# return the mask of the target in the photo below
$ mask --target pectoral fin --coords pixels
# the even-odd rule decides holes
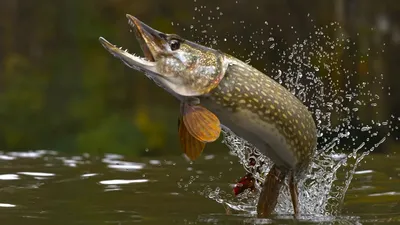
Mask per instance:
[[[202,142],[206,142],[206,143],[215,141],[220,136],[221,128],[219,119],[211,112],[205,108],[199,105],[192,106],[188,104],[184,104],[182,112],[183,116],[183,121],[187,130],[193,137]]]
[[[205,146],[205,143],[198,140],[190,134],[186,128],[184,123],[183,122],[183,118],[179,118],[178,123],[178,130],[181,146],[185,154],[193,161],[197,159],[201,154]]]

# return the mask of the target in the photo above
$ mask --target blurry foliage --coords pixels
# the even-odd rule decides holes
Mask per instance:
[[[187,28],[192,22],[194,4],[203,4],[213,8],[219,6],[224,9],[224,22],[216,23],[214,27],[222,36],[225,31],[237,28],[228,21],[239,16],[231,1],[220,1],[197,3],[192,1],[130,0],[60,0],[56,1],[46,0],[29,1],[17,0],[0,1],[0,149],[11,150],[47,148],[66,151],[97,152],[113,152],[139,154],[146,154],[146,149],[155,154],[166,154],[170,149],[173,154],[178,154],[177,128],[178,106],[177,101],[151,82],[143,75],[126,67],[103,49],[97,39],[102,36],[129,49],[133,52],[141,52],[126,22],[125,13],[132,14],[159,30],[166,32],[175,32],[170,22],[178,22]],[[263,23],[266,19],[272,24],[280,24],[284,27],[294,26],[304,32],[299,35],[307,35],[313,28],[308,27],[304,16],[311,12],[317,19],[318,23],[324,24],[337,19],[331,7],[343,1],[302,1],[302,5],[295,1],[259,1],[253,3],[261,7],[256,13],[253,8],[243,7],[241,14],[247,21]],[[368,1],[367,13],[357,12],[370,19],[374,17],[371,13],[376,5],[383,6],[377,8],[390,10],[379,2]],[[282,15],[290,12],[295,15],[292,20],[282,20]],[[391,2],[391,13],[398,12],[399,3]],[[187,31],[180,34],[190,39],[191,34]],[[289,35],[280,38],[290,40],[296,38]],[[223,50],[229,48],[222,43],[218,48]],[[245,36],[246,30],[241,30],[237,33]],[[366,26],[373,27],[373,21],[369,21]],[[352,27],[353,31],[364,27]],[[398,80],[394,74],[390,79]]]

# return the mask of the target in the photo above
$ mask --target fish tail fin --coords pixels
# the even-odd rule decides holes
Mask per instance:
[[[272,213],[276,206],[278,197],[285,178],[287,174],[287,171],[282,171],[278,169],[276,165],[274,165],[269,172],[263,185],[261,193],[258,201],[257,210],[258,217],[267,217]]]

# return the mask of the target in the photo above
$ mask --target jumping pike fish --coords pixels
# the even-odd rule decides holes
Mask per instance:
[[[313,119],[306,106],[281,85],[258,70],[230,55],[198,44],[184,39],[175,34],[166,34],[158,31],[148,26],[131,15],[127,15],[128,20],[146,57],[143,58],[122,50],[101,37],[99,39],[104,48],[131,68],[142,72],[159,86],[177,98],[181,103],[181,114],[179,118],[178,127],[180,142],[185,153],[190,159],[195,160],[202,152],[206,143],[214,142],[220,135],[222,125],[253,145],[263,154],[270,158],[275,163],[266,178],[258,201],[257,212],[259,217],[266,217],[270,215],[276,206],[279,193],[286,177],[289,178],[289,187],[295,215],[299,214],[297,182],[299,177],[303,175],[309,165],[316,146],[316,127]]]

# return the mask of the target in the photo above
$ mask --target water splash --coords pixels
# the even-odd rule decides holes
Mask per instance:
[[[384,51],[383,47],[376,51],[369,48],[362,51],[358,50],[357,43],[347,36],[340,24],[334,22],[322,27],[314,26],[313,30],[303,39],[298,38],[293,44],[274,38],[275,34],[283,32],[283,28],[269,26],[268,20],[264,22],[265,27],[257,29],[253,26],[246,37],[235,34],[226,33],[222,39],[212,24],[219,20],[224,14],[220,6],[216,10],[210,9],[203,5],[197,5],[194,11],[193,22],[190,26],[193,40],[210,47],[217,46],[223,39],[223,43],[232,40],[239,48],[246,41],[250,42],[252,49],[244,49],[247,55],[236,54],[234,50],[228,48],[229,53],[247,62],[258,62],[266,57],[268,49],[277,51],[278,60],[265,66],[264,71],[289,90],[308,106],[314,117],[318,128],[318,147],[307,176],[299,185],[299,198],[302,214],[321,215],[335,215],[339,213],[345,196],[357,167],[369,153],[373,151],[386,141],[394,131],[398,130],[397,122],[398,118],[393,115],[387,115],[381,103],[390,93],[390,87],[385,86],[383,74],[373,75],[368,71],[368,64],[380,56]],[[233,134],[227,129],[223,129],[223,142],[230,149],[230,153],[238,157],[238,161],[243,167],[246,172],[252,172],[257,180],[256,187],[259,188],[272,164],[270,160],[256,151],[250,144]],[[206,186],[199,193],[234,210],[255,214],[255,208],[259,193],[246,192],[237,197],[233,196],[219,187]],[[293,213],[288,189],[284,188],[283,193],[279,196],[276,212],[282,214]],[[245,29],[252,25],[241,20],[231,22],[239,28]],[[256,167],[262,165],[260,172],[255,171],[248,163],[251,158],[256,160]],[[188,183],[184,185],[186,189],[196,180],[192,176]],[[345,174],[343,178],[338,179],[339,170]],[[298,35],[295,29],[291,27],[294,36]],[[286,46],[282,51],[276,46]],[[209,179],[218,179],[218,177],[213,177]],[[311,24],[313,19],[309,17]]]

